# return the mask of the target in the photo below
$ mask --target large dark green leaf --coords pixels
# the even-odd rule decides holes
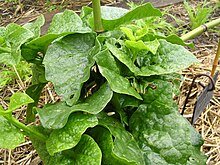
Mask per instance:
[[[206,158],[200,152],[200,147],[203,143],[203,142],[200,136],[194,129],[186,119],[185,119],[179,114],[177,105],[173,102],[172,97],[172,84],[165,81],[155,83],[156,88],[148,90],[144,97],[145,104],[140,105],[138,109],[134,113],[130,119],[129,126],[132,133],[135,138],[144,152],[145,164],[189,164],[200,165],[205,164]]]
[[[31,140],[40,157],[43,161],[45,165],[80,165],[84,164],[99,165],[101,161],[101,152],[98,146],[93,139],[90,136],[83,134],[79,142],[75,147],[75,148],[54,154],[54,156],[50,156],[46,148],[46,144],[32,137],[31,136]]]
[[[112,136],[112,135],[106,128],[97,126],[99,127],[97,127],[93,128],[91,133],[92,135],[92,136],[98,144],[102,152],[103,157],[102,158],[102,165],[125,165],[127,164],[132,165],[130,164],[136,164],[134,163],[129,162],[122,158],[116,155],[113,150],[114,148],[114,142]]]
[[[25,141],[24,135],[23,134],[19,129],[14,126],[7,120],[4,117],[0,116],[0,148],[4,148],[13,149],[23,142]]]
[[[69,119],[66,125],[61,129],[53,130],[50,135],[46,142],[46,146],[49,153],[50,153],[53,157],[54,153],[60,152],[64,150],[70,149],[76,146],[80,140],[82,135],[86,130],[87,128],[96,126],[98,124],[98,120],[96,116],[94,115],[79,113],[73,113],[69,118]]]
[[[53,82],[56,91],[69,105],[73,105],[79,99],[82,86],[85,81],[87,81],[90,75],[90,68],[94,63],[92,50],[95,45],[95,35],[90,33],[88,34],[76,34],[67,36],[60,40],[55,42],[49,47],[47,52],[44,58],[43,64],[45,65],[45,72],[47,80]]]
[[[123,24],[130,22],[134,20],[140,19],[152,16],[162,16],[161,12],[157,9],[156,9],[149,3],[147,3],[134,9],[130,11],[122,8],[111,7],[107,7],[107,6],[101,8],[103,26],[105,30],[112,30],[118,27]],[[91,26],[94,27],[93,18],[90,21]]]
[[[107,128],[114,137],[114,145],[112,149],[113,154],[124,162],[127,162],[124,164],[130,164],[143,165],[144,163],[144,161],[142,153],[137,143],[132,135],[124,129],[124,127],[116,120],[104,114],[101,114],[97,117],[99,117],[99,125],[103,126],[103,127]],[[112,145],[111,142],[110,145]]]
[[[187,67],[192,64],[197,62],[197,60],[195,56],[183,47],[179,45],[173,44],[170,43],[164,40],[159,40],[160,44],[160,45],[156,54],[154,55],[148,54],[147,60],[149,61],[148,64],[139,68],[135,65],[130,57],[124,52],[120,50],[115,46],[111,44],[107,43],[106,44],[108,48],[115,57],[129,68],[135,75],[142,76],[158,75],[172,73],[178,71]]]
[[[120,75],[120,72],[117,66],[116,62],[109,52],[110,51],[105,50],[95,56],[95,59],[98,65],[100,73],[106,78],[112,90],[117,93],[125,94],[133,96],[137,98],[138,99],[142,100],[141,96],[138,93],[131,85],[128,79]]]
[[[37,109],[38,113],[39,114],[41,123],[45,128],[56,129],[64,127],[67,121],[69,116],[72,112],[81,111],[86,112],[92,114],[96,114],[103,110],[111,99],[113,94],[113,93],[107,83],[100,87],[100,89],[91,96],[85,99],[85,101],[78,104],[74,105],[71,107],[67,106],[64,102],[55,104],[50,104],[46,105],[43,109]]]
[[[95,141],[89,135],[83,134],[80,141],[74,149],[73,147],[74,165],[81,165],[85,164],[96,165],[101,165],[101,163],[102,153],[99,147]]]

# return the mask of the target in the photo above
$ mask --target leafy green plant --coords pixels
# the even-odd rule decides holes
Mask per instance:
[[[205,23],[209,20],[209,16],[214,12],[214,8],[211,6],[206,6],[209,4],[205,1],[199,4],[196,8],[196,9],[186,1],[184,1],[184,6],[187,11],[190,21],[191,28],[194,29]]]
[[[143,20],[147,17],[161,17],[161,12],[149,3],[139,6],[131,10],[113,7],[101,7],[101,16],[100,14],[98,1],[93,1],[95,22],[93,16],[93,8],[83,7],[80,17],[72,10],[67,10],[54,16],[53,20],[46,35],[40,37],[40,28],[45,23],[42,15],[35,22],[27,24],[22,27],[12,23],[5,27],[0,28],[0,38],[1,42],[0,53],[0,63],[6,62],[14,65],[20,61],[21,56],[27,61],[33,64],[33,74],[32,85],[27,89],[26,94],[16,93],[11,97],[9,106],[7,110],[0,108],[0,148],[13,148],[24,141],[24,135],[29,136],[40,157],[46,165],[59,164],[130,164],[134,165],[153,164],[205,164],[206,158],[199,150],[203,142],[200,136],[189,123],[179,114],[177,105],[173,100],[173,94],[178,94],[181,77],[176,72],[198,61],[184,46],[188,45],[175,35],[163,36],[146,29],[149,24],[145,25]],[[52,104],[47,104],[42,108],[37,107],[41,91],[48,81],[52,82],[58,95],[62,97],[62,101]],[[12,116],[12,112],[24,104],[28,104],[27,113],[27,120],[31,121],[38,114],[41,122],[41,126],[26,126]]]

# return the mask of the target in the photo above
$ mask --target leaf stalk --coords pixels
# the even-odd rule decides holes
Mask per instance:
[[[101,9],[100,0],[92,0],[93,12],[94,19],[94,23],[95,31],[99,33],[104,31],[104,30],[101,17]]]
[[[26,135],[33,136],[38,139],[45,142],[47,139],[47,137],[39,132],[31,128],[20,122],[12,116],[11,117],[11,113],[10,115],[4,115],[5,118],[16,127],[23,130],[24,131]]]

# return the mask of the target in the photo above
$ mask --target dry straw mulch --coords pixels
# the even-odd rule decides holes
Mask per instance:
[[[201,149],[208,157],[207,164],[209,165],[220,164],[220,110],[219,112],[220,104],[220,77],[219,75],[214,94],[214,96],[207,108],[197,121],[194,126],[204,139],[204,144]],[[200,63],[182,71],[182,75],[185,77],[181,87],[181,95],[176,99],[181,112],[181,110],[193,78],[196,75],[202,73],[210,74],[213,60],[217,50],[217,45],[220,34],[217,32],[209,31],[192,40],[195,44],[195,48],[191,50],[195,56],[199,59]],[[63,6],[62,9],[67,8],[79,10],[81,5],[90,5],[90,0],[80,1],[77,0],[73,3],[63,0],[57,1],[53,1],[49,4],[46,4],[44,0],[39,0],[35,2],[26,0],[27,1],[20,1],[16,5],[11,3],[0,2],[0,26],[5,25],[9,23],[18,21],[21,17],[28,18],[39,15],[41,13],[45,13],[51,10],[51,6]],[[36,152],[32,146],[30,141],[26,138],[26,142],[22,144],[13,150],[0,149],[0,164],[9,165],[38,165],[42,163]],[[0,103],[5,109],[8,105],[8,98],[14,93],[18,91],[24,91],[30,83],[30,81],[22,82],[16,80],[13,85],[9,85],[2,91],[0,91]],[[191,120],[193,110],[196,100],[196,98],[200,93],[202,89],[198,82],[194,87],[187,105],[184,117]],[[54,102],[59,99],[54,92],[52,84],[49,83],[45,88],[40,99],[40,107],[50,102]],[[187,27],[188,18],[182,4],[178,4],[171,7],[165,8],[171,13],[185,22]],[[15,116],[21,121],[23,121],[25,116],[25,107],[22,107],[15,112]],[[122,1],[105,0],[104,3],[110,5],[116,5]],[[213,14],[212,19],[220,16],[220,9]],[[207,84],[208,78],[202,77],[196,82],[200,81]],[[190,1],[196,6],[199,1],[197,0]],[[216,70],[220,70],[219,66]],[[185,27],[179,27],[180,29]]]

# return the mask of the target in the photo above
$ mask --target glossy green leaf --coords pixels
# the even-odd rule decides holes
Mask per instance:
[[[89,79],[90,73],[90,69],[94,63],[92,50],[95,45],[95,34],[75,34],[67,36],[60,40],[53,43],[48,49],[45,55],[43,63],[45,67],[46,80],[53,82],[56,91],[69,105],[73,105],[79,99],[81,90],[83,83]]]
[[[200,147],[203,143],[203,142],[200,136],[190,124],[190,123],[179,114],[177,106],[172,99],[172,84],[165,81],[155,82],[156,88],[154,89],[149,89],[145,96],[145,104],[140,105],[138,109],[134,113],[130,119],[129,127],[134,137],[138,143],[144,153],[145,164],[190,164],[199,165],[205,164],[206,160],[205,156],[200,152]]]
[[[150,3],[148,3],[131,10],[131,11],[121,8],[112,7],[104,6],[101,9],[103,26],[105,30],[112,30],[118,27],[123,24],[130,22],[134,20],[140,19],[152,16],[162,16],[161,12],[157,9],[153,7]],[[92,22],[93,17],[90,21],[91,26],[94,27],[93,20]]]
[[[86,114],[80,113],[73,113],[69,118],[69,119],[66,125],[61,129],[53,130],[50,135],[46,142],[46,146],[49,153],[50,153],[53,157],[54,153],[60,152],[64,150],[70,149],[76,146],[80,140],[82,135],[86,130],[87,128],[96,126],[98,123],[98,121],[95,115]]]
[[[26,94],[24,93],[16,92],[18,93],[13,94],[10,98],[10,102],[9,104],[8,111],[12,111],[15,110],[23,105],[30,104],[28,103],[33,103],[34,101],[33,99]]]
[[[25,43],[28,39],[32,38],[34,35],[31,31],[16,24],[12,23],[6,27],[6,30],[3,37],[5,41],[5,43],[4,47],[0,48],[0,58],[0,63],[4,63],[8,64],[13,65],[17,64],[20,60],[21,56],[20,46]],[[3,49],[7,50],[5,51],[1,51]]]
[[[104,114],[100,114],[98,117],[99,121],[99,125],[103,126],[103,127],[107,128],[114,137],[114,142],[113,151],[114,155],[115,155],[121,159],[123,159],[126,164],[132,164],[143,165],[144,163],[144,161],[142,153],[137,143],[132,135],[128,132],[125,129],[118,121]]]
[[[0,148],[14,149],[15,148],[20,144],[25,141],[25,139],[23,134],[19,129],[14,126],[7,120],[4,117],[0,116]]]
[[[172,73],[178,71],[187,67],[194,63],[198,62],[197,61],[196,57],[182,46],[174,44],[172,44],[164,40],[159,40],[160,44],[157,54],[150,57],[150,61],[149,65],[143,66],[139,68],[133,64],[132,60],[126,53],[121,51],[115,46],[111,44],[107,43],[106,44],[108,48],[115,57],[129,68],[135,75],[142,76],[158,75]]]
[[[40,37],[41,31],[41,27],[44,25],[45,21],[44,17],[45,16],[41,15],[36,19],[36,21],[29,23],[25,24],[23,27],[31,31],[33,31],[31,32],[35,35],[34,36],[33,38],[37,38]]]
[[[48,30],[48,33],[55,34],[59,34],[68,32],[81,33],[86,33],[91,32],[91,29],[85,26],[84,25],[81,19],[74,11],[70,10],[66,10],[62,13],[55,14]]]
[[[44,108],[40,109],[40,108],[37,109],[40,119],[41,123],[45,128],[56,129],[64,127],[67,122],[69,115],[73,112],[80,111],[92,114],[96,114],[102,111],[106,106],[111,99],[113,94],[112,90],[110,88],[107,83],[103,85],[102,85],[99,90],[92,95],[85,99],[85,101],[72,106],[72,107],[67,106],[64,102],[59,103],[55,104],[47,104]]]
[[[94,165],[101,165],[102,155],[102,153],[99,147],[95,141],[94,142],[93,138],[88,135],[84,134],[85,135],[82,135],[81,139],[74,149],[73,150],[74,163],[72,164],[77,165],[87,164]]]
[[[77,165],[86,164],[99,165],[101,161],[101,157],[102,155],[100,150],[98,146],[93,139],[89,136],[85,134],[81,136],[81,138],[79,143],[73,148],[72,149],[57,153],[54,154],[54,156],[49,155],[46,148],[46,144],[43,142],[36,139],[32,137],[31,138],[32,143],[40,157],[45,165],[71,165]],[[44,135],[45,134],[50,134],[44,131],[46,130],[43,130]],[[40,128],[41,127],[37,128],[40,129]],[[42,132],[42,127],[41,130]]]
[[[124,77],[121,76],[119,72],[120,72],[117,66],[116,62],[109,52],[109,51],[106,50],[98,54],[94,57],[98,65],[100,73],[106,78],[112,90],[117,93],[125,94],[133,96],[137,98],[138,99],[142,100],[141,96],[135,90],[131,85],[128,79]]]
[[[129,162],[122,158],[116,155],[113,150],[114,148],[114,142],[112,136],[112,135],[106,128],[98,126],[93,129],[92,130],[91,134],[92,136],[98,144],[102,152],[102,165],[124,165],[129,164],[129,165],[134,164],[136,163],[133,163]]]

